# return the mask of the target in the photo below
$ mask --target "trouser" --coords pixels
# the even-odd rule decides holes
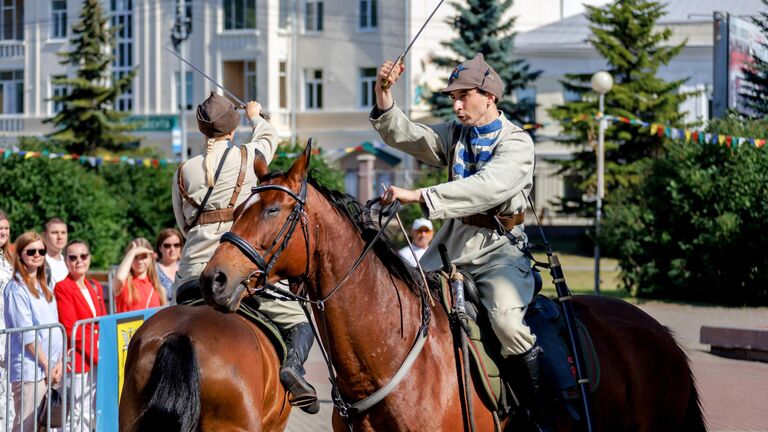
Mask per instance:
[[[525,353],[533,347],[536,338],[524,321],[524,316],[528,305],[532,300],[535,284],[528,259],[521,255],[511,260],[507,259],[501,262],[492,262],[482,266],[473,267],[469,266],[464,268],[473,276],[480,295],[481,302],[489,314],[489,321],[501,344],[501,354],[504,358]]]
[[[13,422],[13,432],[23,431],[28,432],[33,432],[37,421],[37,411],[40,407],[42,400],[46,393],[47,389],[46,382],[42,380],[35,382],[13,382],[11,386],[12,388],[14,403],[14,408],[16,415]]]
[[[72,403],[70,414],[73,427],[72,432],[87,432],[94,429],[95,425],[94,404],[96,370],[90,372],[74,374],[72,385],[68,390],[68,403]]]
[[[283,331],[290,328],[299,323],[307,322],[307,316],[297,301],[280,301],[268,299],[260,299],[259,311],[265,315],[277,325]],[[282,281],[276,284],[280,288],[288,290],[287,284]]]
[[[4,357],[5,344],[4,343],[4,338],[0,338],[1,341],[0,346],[0,431],[5,431],[10,430],[14,416],[14,406],[10,386],[8,371]]]

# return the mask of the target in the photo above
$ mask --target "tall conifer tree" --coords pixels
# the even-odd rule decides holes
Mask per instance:
[[[68,151],[79,154],[89,153],[98,148],[109,150],[118,150],[128,143],[137,139],[124,133],[133,127],[123,122],[126,114],[114,110],[116,99],[130,87],[135,72],[118,77],[113,76],[111,69],[113,58],[112,51],[116,34],[121,28],[108,28],[108,18],[105,17],[100,0],[84,0],[79,21],[72,26],[73,36],[70,41],[72,50],[61,54],[63,64],[76,68],[75,76],[57,79],[52,83],[68,87],[66,94],[53,97],[49,100],[63,104],[63,109],[45,122],[54,124],[56,130],[48,136],[63,142]]]
[[[497,105],[513,120],[523,121],[527,113],[536,106],[533,102],[514,103],[509,96],[517,89],[524,88],[540,75],[541,71],[532,71],[526,61],[512,58],[512,54],[516,32],[512,31],[515,18],[504,20],[503,15],[513,5],[513,0],[468,0],[464,2],[451,2],[458,14],[448,20],[458,33],[458,38],[441,44],[450,49],[455,55],[433,58],[434,63],[446,70],[446,77],[457,64],[473,58],[478,52],[483,54],[487,63],[494,68],[506,84],[505,90],[506,96]],[[432,107],[432,115],[446,119],[453,118],[452,104],[450,98],[439,93],[439,89],[434,89],[428,101]]]
[[[657,77],[657,72],[683,49],[685,42],[675,45],[668,44],[673,32],[669,29],[660,30],[656,28],[657,21],[665,14],[664,7],[660,2],[641,0],[623,0],[600,8],[587,6],[587,15],[592,33],[589,42],[607,62],[607,70],[613,77],[615,84],[605,96],[605,114],[667,125],[679,125],[685,115],[677,110],[679,106],[692,93],[681,93],[680,88],[688,79],[669,82]],[[551,108],[549,114],[561,123],[563,142],[578,148],[571,160],[557,161],[561,166],[561,174],[579,179],[581,189],[588,195],[594,195],[596,188],[596,155],[598,122],[594,117],[598,110],[598,98],[591,88],[590,80],[592,73],[580,74],[567,74],[561,83],[566,90],[580,95],[580,100]],[[607,203],[611,191],[621,185],[635,182],[642,176],[640,168],[643,161],[662,150],[663,138],[627,123],[609,123],[605,135],[605,188]],[[563,197],[560,207],[561,211],[589,215],[594,214],[594,205],[579,198],[569,200]]]
[[[744,78],[748,87],[749,88],[740,94],[746,101],[747,107],[753,111],[752,115],[757,118],[765,118],[768,114],[768,42],[761,43],[763,49],[764,59],[753,55],[753,60],[743,68]],[[758,16],[752,18],[752,22],[759,27],[767,42],[768,40],[768,12],[761,12]],[[762,0],[763,4],[768,8],[768,0]]]

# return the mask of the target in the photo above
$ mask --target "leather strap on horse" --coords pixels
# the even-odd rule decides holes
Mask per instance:
[[[228,222],[233,220],[234,206],[240,193],[244,180],[247,164],[247,151],[244,146],[240,146],[241,160],[239,172],[235,187],[227,208],[214,210],[204,210],[206,204],[213,190],[213,186],[209,187],[201,203],[198,204],[187,192],[184,183],[182,172],[183,162],[179,166],[177,180],[179,191],[182,197],[194,207],[198,208],[195,217],[191,223],[186,226],[186,231],[199,224],[208,224],[213,223]],[[221,159],[214,177],[214,184],[218,179],[229,152],[232,147],[228,147]]]

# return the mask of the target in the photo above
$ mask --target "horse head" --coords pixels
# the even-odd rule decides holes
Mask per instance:
[[[220,310],[235,311],[244,297],[252,294],[266,283],[274,283],[282,279],[297,278],[307,273],[309,259],[308,248],[310,240],[307,225],[308,220],[305,208],[308,186],[307,182],[311,144],[311,139],[305,150],[294,162],[286,173],[271,173],[263,156],[257,152],[254,162],[254,169],[260,185],[253,188],[251,196],[235,210],[234,223],[230,231],[224,234],[219,245],[201,275],[201,290],[206,303]]]

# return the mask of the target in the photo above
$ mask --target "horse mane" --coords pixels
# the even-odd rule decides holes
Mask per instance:
[[[366,225],[363,219],[364,211],[362,206],[353,196],[329,188],[319,183],[310,173],[308,181],[338,212],[348,220],[366,242],[370,242],[379,231]],[[384,231],[373,247],[373,251],[391,274],[406,283],[411,291],[418,293],[418,289],[422,284],[419,276],[415,269],[404,261],[395,247],[392,240]]]

